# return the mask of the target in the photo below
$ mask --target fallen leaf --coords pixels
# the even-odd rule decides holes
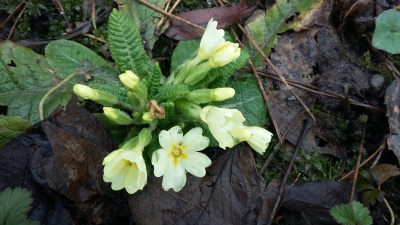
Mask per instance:
[[[32,209],[28,215],[30,219],[39,220],[41,224],[90,224],[109,224],[127,216],[130,212],[119,209],[128,202],[123,198],[123,192],[114,192],[108,183],[103,182],[101,162],[106,154],[116,148],[107,129],[96,117],[77,105],[76,96],[67,106],[65,111],[60,109],[56,110],[50,117],[28,129],[29,130],[10,142],[0,150],[0,191],[8,187],[22,187],[31,191],[33,199]]]
[[[178,193],[171,191],[165,192],[161,187],[162,178],[156,178],[152,175],[150,175],[147,186],[140,192],[131,196],[129,200],[131,210],[135,224],[139,225],[144,224],[206,224],[210,225],[223,224],[254,224],[262,219],[263,210],[267,207],[264,203],[268,196],[264,195],[265,182],[257,173],[253,156],[251,149],[243,144],[227,151],[216,160],[207,170],[207,174],[204,178],[199,178],[189,175],[185,187]]]
[[[321,181],[319,182],[314,182],[306,183],[301,186],[290,186],[287,188],[287,192],[282,202],[281,208],[295,212],[300,213],[302,218],[306,221],[319,221],[311,224],[335,224],[334,219],[330,216],[329,211],[331,208],[338,204],[346,203],[349,197],[351,186],[334,181]],[[299,219],[298,215],[293,215],[290,213],[286,213],[286,216],[294,216],[297,221],[293,224],[303,224]]]
[[[400,163],[400,80],[396,79],[386,90],[385,98],[385,102],[387,110],[387,115],[389,123],[390,133],[387,137],[388,148],[393,151],[397,158]]]
[[[244,2],[237,3],[226,5],[220,7],[216,7],[204,9],[190,11],[181,13],[176,16],[205,28],[212,17],[215,21],[218,21],[218,29],[223,29],[242,18],[248,17],[252,14],[256,7],[254,4],[251,4]],[[163,33],[167,36],[173,39],[178,40],[184,40],[201,37],[203,33],[201,30],[197,30],[179,21],[171,19],[169,28]]]
[[[375,182],[378,184],[378,188],[380,189],[380,187],[385,181],[391,177],[395,176],[399,176],[400,174],[399,168],[397,166],[388,164],[379,164],[369,170],[368,173],[373,177]]]

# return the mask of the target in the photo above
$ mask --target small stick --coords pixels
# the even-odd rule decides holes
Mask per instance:
[[[301,145],[309,129],[311,129],[313,125],[313,121],[310,119],[306,119],[305,122],[305,126],[304,124],[303,130],[297,144],[293,155],[284,177],[281,183],[277,197],[276,197],[274,206],[272,209],[267,225],[271,225],[272,222],[275,214],[277,210],[279,204],[281,200],[285,185],[286,185],[288,178],[295,161]]]
[[[367,163],[379,153],[383,151],[383,150],[386,145],[386,138],[385,138],[382,143],[373,154],[372,154],[365,160],[360,164],[360,167],[364,166]],[[347,178],[354,173],[354,169],[342,177],[339,181],[340,182],[341,182]]]
[[[237,23],[238,26],[250,41],[260,54],[261,54],[268,64],[274,71],[277,74],[281,81],[285,86],[287,90],[290,90],[295,97],[306,111],[313,120],[316,121],[315,117],[313,115],[309,109],[296,93],[293,90],[284,77],[280,72],[273,64],[260,48],[257,44],[252,38],[244,29],[241,25]]]
[[[18,23],[18,21],[21,17],[25,11],[27,7],[27,5],[24,5],[23,9],[21,11],[18,15],[16,19],[14,24],[13,25],[7,38],[7,40],[10,40],[15,30],[16,26]]]
[[[363,131],[363,135],[359,148],[358,155],[355,169],[354,170],[353,176],[353,180],[351,189],[349,199],[349,204],[351,207],[353,199],[356,186],[356,182],[357,180],[360,167],[362,154],[363,150],[363,147],[365,135],[365,125]]]
[[[21,3],[19,3],[12,13],[3,21],[4,22],[0,24],[0,29],[1,29],[11,20],[14,15],[25,3],[23,0]]]
[[[160,20],[156,26],[155,31],[155,35],[160,35],[160,31],[162,26],[165,22],[167,18],[167,16],[163,15]],[[180,2],[182,0],[177,0],[172,7],[168,12],[170,13],[174,12],[173,11],[177,6]],[[165,9],[163,10],[167,11],[168,8],[171,1],[172,0],[169,0],[166,5]]]
[[[72,30],[72,26],[66,14],[65,13],[65,12],[61,3],[57,0],[52,0],[53,4],[55,5],[59,12],[65,22],[66,28],[67,33],[71,31]]]
[[[170,13],[165,11],[165,10],[160,9],[157,7],[143,0],[138,0],[138,2],[139,2],[154,10],[159,12],[171,18],[179,21],[185,24],[198,30],[203,31],[206,29],[202,27],[189,21],[185,20]]]

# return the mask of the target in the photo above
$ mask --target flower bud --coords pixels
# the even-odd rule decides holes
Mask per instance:
[[[103,107],[103,111],[107,118],[116,123],[120,125],[128,125],[132,123],[133,121],[131,117],[126,113],[118,109],[110,107]]]
[[[89,99],[105,106],[111,106],[116,104],[119,102],[117,97],[109,93],[91,88],[87,86],[79,84],[75,84],[73,88],[74,93],[81,97],[85,99]]]
[[[141,81],[140,83],[140,79],[136,74],[129,70],[128,70],[124,73],[120,75],[119,76],[119,77],[121,81],[130,91],[135,93],[140,99],[147,99],[147,89],[145,85]]]
[[[200,104],[205,103],[216,101],[222,101],[230,98],[234,96],[235,92],[236,91],[232,88],[218,88],[214,89],[199,89],[192,91],[191,91],[189,95],[185,97],[188,100],[194,103]]]
[[[126,70],[125,73],[119,75],[119,78],[124,85],[130,89],[134,90],[139,83],[140,79],[139,78],[136,74],[129,70]]]
[[[211,57],[208,61],[208,63],[212,68],[221,67],[237,59],[240,55],[240,50],[238,43],[226,42],[225,43],[221,45],[216,49]]]

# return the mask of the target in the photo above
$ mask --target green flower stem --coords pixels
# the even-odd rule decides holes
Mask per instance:
[[[186,78],[190,75],[190,73],[194,67],[195,67],[202,61],[197,57],[195,57],[195,58],[191,60],[184,63],[180,69],[176,76],[172,75],[168,78],[167,83],[179,84],[183,83]]]
[[[200,120],[200,113],[202,109],[199,105],[183,99],[178,100],[174,101],[174,103],[177,109],[185,115],[191,118]]]
[[[198,65],[192,68],[193,69],[189,71],[183,82],[184,84],[188,85],[192,85],[198,82],[204,78],[209,71],[212,68],[208,62],[204,62],[204,63]]]
[[[383,195],[382,199],[388,210],[390,214],[391,218],[390,225],[394,225],[395,219],[393,211],[391,207],[390,206],[390,205],[384,196]]]

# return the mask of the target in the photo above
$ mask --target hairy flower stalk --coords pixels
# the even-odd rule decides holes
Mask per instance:
[[[227,99],[231,98],[235,95],[235,91],[233,88],[225,87],[225,88],[205,89],[198,89],[190,92],[189,96],[185,96],[186,99],[194,103],[200,104],[218,101],[223,101]]]
[[[184,186],[186,182],[186,171],[197,177],[203,177],[206,173],[205,168],[211,165],[211,160],[206,155],[199,152],[204,149],[209,145],[209,139],[202,135],[202,129],[198,127],[192,129],[184,135],[180,127],[176,126],[167,131],[163,129],[159,135],[159,140],[161,148],[155,151],[152,156],[152,163],[154,167],[154,174],[157,178],[163,176],[162,186],[165,191],[167,191],[172,188],[176,192],[180,191]]]

